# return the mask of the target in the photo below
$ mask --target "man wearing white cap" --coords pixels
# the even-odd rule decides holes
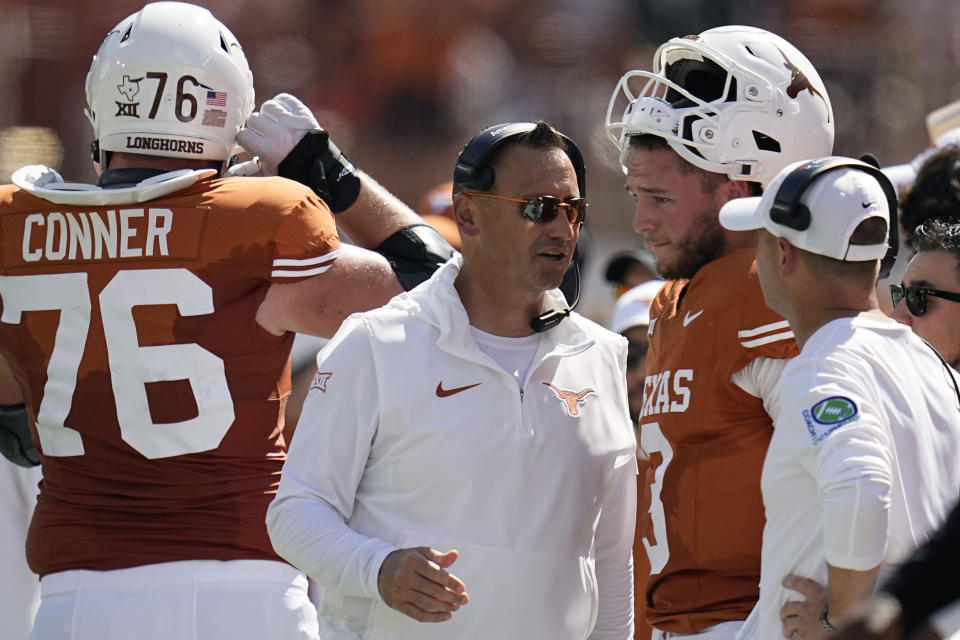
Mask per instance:
[[[648,343],[647,330],[650,323],[650,309],[652,301],[665,282],[661,279],[651,279],[632,287],[619,297],[616,302],[612,313],[609,327],[612,331],[622,334],[631,342]]]
[[[627,383],[628,401],[632,423],[636,426],[642,409],[646,372],[646,356],[649,346],[648,330],[650,323],[650,310],[653,299],[664,283],[662,279],[652,279],[634,286],[620,296],[615,303],[610,322],[609,328],[627,338],[628,342],[627,369]]]
[[[890,183],[875,167],[847,158],[827,158],[788,165],[770,184],[763,197],[733,200],[720,209],[720,223],[729,230],[759,229],[757,255],[759,277],[767,305],[787,319],[802,351],[782,371],[780,407],[761,479],[766,518],[762,549],[760,599],[739,637],[769,640],[783,636],[796,640],[822,637],[872,591],[883,566],[900,562],[942,522],[957,499],[960,471],[955,461],[960,448],[960,388],[952,371],[928,345],[879,310],[875,287],[880,261],[887,253],[887,227],[897,199]]]

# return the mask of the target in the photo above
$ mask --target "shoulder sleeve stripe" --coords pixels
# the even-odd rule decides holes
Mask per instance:
[[[792,331],[785,331],[787,332],[777,333],[747,341],[741,340],[741,345],[747,348],[752,348],[778,341],[784,340],[793,339],[794,335]]]
[[[286,270],[276,269],[271,272],[271,278],[299,278],[306,277],[323,273],[329,269],[332,266],[333,262],[332,260],[325,264],[311,269],[291,270]]]
[[[749,338],[776,330],[787,329],[789,328],[789,323],[785,320],[768,324],[752,329],[738,331],[738,337],[743,338]]]
[[[335,259],[340,250],[335,250],[331,252],[321,256],[303,259],[297,259],[281,258],[273,260],[273,267],[305,267],[322,263]]]
[[[339,248],[322,256],[303,259],[276,259],[272,262],[274,268],[271,273],[271,278],[301,278],[319,274],[324,272],[330,268],[337,257],[339,253]]]

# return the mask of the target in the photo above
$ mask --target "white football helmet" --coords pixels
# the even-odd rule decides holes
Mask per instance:
[[[94,58],[86,80],[87,113],[99,142],[101,167],[105,167],[105,152],[112,151],[181,158],[222,160],[225,164],[235,151],[235,136],[255,106],[252,74],[240,45],[232,33],[205,8],[181,2],[157,2],[148,4],[119,23],[107,36]]]
[[[653,72],[631,71],[622,76],[609,102],[606,118],[606,132],[620,150],[621,165],[627,153],[631,136],[645,134],[660,136],[685,160],[707,171],[727,174],[729,178],[759,182],[764,186],[784,167],[796,161],[831,155],[834,137],[834,122],[831,104],[824,85],[814,67],[802,53],[783,38],[762,29],[744,26],[725,26],[707,30],[699,35],[672,39],[659,47],[654,56]],[[621,95],[627,97],[626,109],[614,111]],[[638,93],[630,87],[645,81]]]

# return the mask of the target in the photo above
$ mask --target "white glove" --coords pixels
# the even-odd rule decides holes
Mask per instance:
[[[255,157],[253,159],[230,166],[224,174],[228,177],[237,177],[260,176],[264,175],[262,169],[259,158]]]
[[[46,187],[47,185],[64,182],[62,176],[54,169],[44,165],[36,164],[34,165],[26,165],[17,170],[18,179],[37,187]]]
[[[254,112],[237,134],[236,140],[247,152],[254,156],[259,156],[264,175],[271,176],[278,175],[277,167],[309,131],[322,129],[310,110],[298,98],[286,93],[281,93],[273,98],[264,102],[259,112]]]

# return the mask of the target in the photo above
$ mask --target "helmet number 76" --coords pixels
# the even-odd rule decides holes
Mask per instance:
[[[174,109],[174,113],[180,122],[190,122],[195,119],[198,109],[197,98],[191,93],[185,91],[185,84],[189,82],[195,87],[201,85],[195,77],[188,75],[184,75],[177,81],[177,91]],[[150,119],[155,119],[160,106],[168,75],[164,72],[147,72],[146,78],[158,80],[158,85],[148,117]],[[188,105],[188,112],[184,113],[184,104]]]

